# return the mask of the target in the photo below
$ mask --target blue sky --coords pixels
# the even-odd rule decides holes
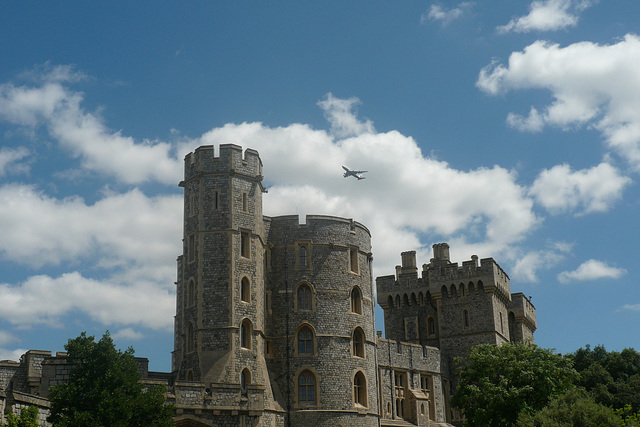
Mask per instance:
[[[326,214],[355,218],[372,230],[375,275],[392,274],[403,250],[418,250],[418,264],[429,262],[431,244],[449,241],[453,261],[492,256],[510,274],[512,290],[531,295],[538,314],[537,344],[566,353],[588,344],[603,344],[609,349],[640,348],[639,232],[640,202],[640,67],[639,3],[568,0],[488,2],[134,2],[2,2],[0,12],[0,359],[15,359],[27,349],[62,350],[67,340],[83,331],[100,336],[108,328],[120,347],[134,346],[137,355],[150,358],[152,370],[170,370],[176,263],[181,247],[181,171],[183,155],[203,144],[235,143],[261,152],[268,194],[264,196],[265,214]],[[369,170],[365,181],[341,178],[342,165]],[[377,329],[384,329],[379,309]]]

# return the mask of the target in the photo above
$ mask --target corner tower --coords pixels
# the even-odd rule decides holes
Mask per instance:
[[[209,385],[219,393],[218,389],[233,390],[233,395],[248,384],[263,386],[269,384],[263,355],[264,299],[264,223],[262,213],[262,163],[256,151],[247,149],[243,155],[241,147],[229,144],[220,146],[219,157],[215,156],[213,146],[202,146],[185,157],[185,174],[180,186],[184,188],[184,210],[183,253],[178,259],[177,303],[172,361],[172,369],[178,381],[196,381]]]

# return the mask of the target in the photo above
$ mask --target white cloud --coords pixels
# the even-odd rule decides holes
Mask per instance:
[[[520,240],[539,223],[532,211],[533,201],[527,197],[525,189],[516,183],[516,173],[497,166],[467,171],[456,170],[444,162],[425,157],[414,140],[395,131],[384,133],[367,132],[344,139],[338,139],[322,130],[315,130],[306,125],[294,124],[286,127],[270,128],[258,123],[226,124],[202,136],[199,143],[214,145],[230,141],[258,150],[264,163],[265,182],[269,187],[269,192],[264,198],[266,215],[317,213],[351,217],[367,225],[372,232],[377,267],[392,272],[401,251],[416,248],[420,241],[419,233],[432,233],[446,239],[458,239],[461,245],[472,241],[490,251],[494,256]],[[369,171],[365,181],[346,180],[342,177],[341,164]]]
[[[471,10],[475,4],[474,2],[463,2],[451,9],[445,9],[439,4],[433,4],[429,9],[428,13],[421,16],[421,23],[424,23],[429,20],[434,21],[439,21],[445,26],[457,19],[458,19]]]
[[[173,261],[180,246],[182,213],[182,198],[177,195],[147,197],[137,189],[121,194],[115,194],[102,198],[92,205],[86,205],[80,197],[73,197],[60,200],[52,198],[32,186],[17,184],[7,184],[0,187],[0,250],[0,256],[6,260],[38,268],[47,265],[58,265],[63,262],[101,255],[103,263],[120,266],[132,264],[149,267],[151,274],[156,268],[165,271],[174,267],[161,265]]]
[[[7,360],[16,361],[16,362],[20,360],[21,356],[29,350],[25,349],[14,349],[12,350],[0,347],[0,361]]]
[[[43,275],[31,277],[19,285],[0,284],[0,298],[3,302],[3,309],[0,313],[1,318],[15,325],[27,325],[42,324],[53,326],[60,324],[64,316],[72,312],[83,312],[94,320],[106,325],[128,325],[135,324],[155,328],[170,328],[173,324],[172,319],[175,309],[175,295],[153,284],[141,282],[131,285],[112,282],[108,280],[100,281],[84,277],[77,272],[63,274],[56,278]]]
[[[640,304],[625,304],[622,308],[623,310],[640,311]]]
[[[509,113],[506,120],[508,125],[513,128],[520,131],[525,132],[529,132],[534,133],[542,131],[544,127],[544,119],[533,106],[531,108],[528,116],[526,117],[513,113]]]
[[[0,117],[11,123],[32,128],[45,127],[48,133],[75,157],[80,158],[82,167],[127,184],[134,184],[153,181],[169,184],[174,184],[181,174],[182,161],[169,143],[150,141],[137,142],[132,138],[110,130],[104,125],[100,116],[82,110],[83,94],[72,90],[63,85],[68,79],[62,78],[70,72],[57,70],[54,76],[43,76],[44,84],[35,87],[19,86],[9,83],[0,85]]]
[[[578,14],[595,2],[584,0],[541,0],[539,1],[533,1],[530,6],[530,11],[528,15],[521,17],[512,19],[508,24],[497,28],[499,33],[516,32],[523,33],[533,31],[553,31],[575,26],[578,24]]]
[[[573,246],[572,244],[565,242],[550,242],[545,249],[536,251],[530,251],[524,254],[519,254],[517,250],[515,254],[515,264],[510,274],[513,280],[524,282],[532,282],[534,283],[538,281],[538,271],[543,270],[547,270],[557,265],[566,258],[566,254],[570,252]]]
[[[357,136],[364,133],[374,133],[375,131],[373,124],[370,120],[363,122],[359,120],[356,115],[355,106],[361,103],[359,99],[354,97],[347,99],[342,99],[336,98],[329,92],[323,100],[319,101],[318,104],[324,112],[327,119],[331,125],[331,133],[338,138],[344,138],[352,136]]]
[[[17,163],[15,163],[29,155],[29,151],[24,147],[12,148],[2,147],[0,150],[0,177],[5,176],[9,172],[16,172],[20,173],[24,172],[28,172],[28,165]]]
[[[607,263],[592,259],[583,263],[575,270],[570,272],[568,271],[563,272],[558,275],[558,280],[562,283],[568,283],[572,281],[591,281],[601,279],[616,279],[626,274],[626,270],[610,266]]]
[[[124,340],[128,341],[139,340],[145,337],[143,334],[130,328],[119,329],[116,333],[115,332],[112,336],[114,340]]]
[[[631,182],[630,178],[621,175],[619,170],[608,163],[604,162],[589,169],[572,171],[570,166],[566,164],[558,165],[550,169],[543,170],[536,179],[530,189],[530,194],[551,213],[555,214],[573,212],[579,215],[595,212],[607,212],[615,202],[621,199],[624,188]]]
[[[539,131],[546,125],[553,125],[565,129],[587,125],[602,132],[609,147],[625,158],[635,169],[640,171],[640,111],[637,107],[637,101],[640,97],[640,75],[637,71],[640,67],[640,37],[629,34],[615,44],[604,45],[588,42],[577,43],[564,47],[537,40],[520,52],[512,52],[507,66],[494,61],[480,72],[477,85],[482,90],[493,95],[519,89],[545,89],[551,91],[554,101],[543,109],[533,108],[527,118],[511,113],[507,120],[510,125],[520,130]]]
[[[3,346],[9,343],[14,342],[19,340],[14,336],[8,332],[0,330],[0,346]]]

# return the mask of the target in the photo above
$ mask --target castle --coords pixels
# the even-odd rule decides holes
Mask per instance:
[[[466,356],[472,346],[482,343],[500,344],[510,341],[532,340],[536,325],[535,308],[522,293],[511,294],[509,277],[493,259],[473,257],[459,265],[450,261],[447,243],[433,245],[433,258],[418,271],[415,251],[404,252],[395,274],[376,278],[377,295],[373,289],[371,235],[365,226],[350,219],[327,216],[307,216],[303,224],[296,215],[272,217],[263,216],[262,162],[257,151],[230,144],[221,145],[217,157],[212,146],[202,146],[186,156],[184,181],[184,225],[183,254],[177,258],[176,308],[172,373],[147,372],[144,359],[139,359],[144,382],[167,385],[167,400],[175,405],[177,426],[434,426],[457,421],[459,414],[447,405],[455,384],[453,358]],[[65,380],[69,367],[64,354],[30,351],[18,363],[0,362],[0,408],[17,410],[30,399],[45,409],[49,385]],[[375,301],[384,309],[385,339],[375,328],[374,314]]]

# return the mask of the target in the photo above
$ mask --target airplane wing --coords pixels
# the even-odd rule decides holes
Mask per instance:
[[[364,170],[360,171],[353,170],[355,171],[350,171],[357,174],[365,173],[369,171]]]

